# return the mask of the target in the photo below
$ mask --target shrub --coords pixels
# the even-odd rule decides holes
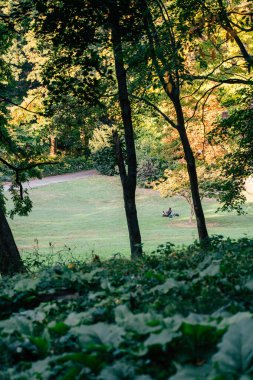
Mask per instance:
[[[163,176],[163,173],[166,167],[166,165],[164,161],[159,159],[148,157],[144,157],[146,158],[141,159],[139,163],[138,162],[137,179],[138,185],[142,187],[146,187],[151,182],[157,180]]]
[[[101,174],[105,175],[112,176],[116,174],[116,167],[117,163],[114,149],[113,136],[113,130],[110,126],[106,125],[102,125],[100,128],[96,128],[93,133],[93,137],[90,141],[90,145],[94,166]]]
[[[98,170],[101,174],[109,176],[114,176],[116,173],[116,160],[115,153],[113,147],[105,147],[101,149],[92,154],[93,163],[96,170]]]
[[[54,175],[64,174],[66,173],[77,172],[83,170],[87,170],[93,168],[93,164],[91,159],[87,159],[86,157],[65,157],[61,158],[60,156],[59,160],[60,162],[56,164],[52,165],[45,165],[41,170],[42,177]],[[57,157],[56,160],[57,162]]]

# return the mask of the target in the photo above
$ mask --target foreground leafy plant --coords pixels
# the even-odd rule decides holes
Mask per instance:
[[[251,332],[253,327],[252,268],[253,243],[251,239],[231,240],[216,236],[211,240],[208,252],[197,243],[187,248],[178,250],[169,244],[160,248],[152,255],[134,263],[121,259],[53,266],[30,275],[18,276],[1,282],[0,305],[0,349],[2,353],[0,360],[0,378],[4,380],[49,379],[127,379],[150,380],[237,379],[241,376],[250,380],[253,374],[253,345]]]

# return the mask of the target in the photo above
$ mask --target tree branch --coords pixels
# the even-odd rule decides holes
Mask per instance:
[[[199,104],[201,101],[201,100],[205,98],[205,96],[209,94],[209,92],[213,92],[213,90],[221,85],[221,83],[219,83],[210,88],[200,97],[195,105],[194,110],[192,116],[187,119],[186,122],[187,123],[194,117],[198,108]]]
[[[46,115],[42,113],[38,112],[32,111],[22,106],[21,106],[7,98],[2,96],[3,95],[0,95],[0,99],[1,99],[5,102],[11,104],[20,108],[30,113],[31,113],[42,116],[46,117]]]
[[[177,129],[177,125],[163,112],[154,104],[148,100],[142,97],[139,97],[135,95],[131,94],[130,96],[140,101],[144,102],[151,107],[156,110],[159,114],[163,116],[163,117],[173,128]]]
[[[207,80],[218,83],[223,84],[240,84],[253,85],[253,80],[240,79],[236,78],[222,79],[215,78],[208,75],[204,76],[198,75],[186,75],[185,74],[184,79],[203,80]]]

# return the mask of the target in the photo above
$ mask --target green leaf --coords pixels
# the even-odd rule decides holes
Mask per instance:
[[[134,368],[130,365],[123,362],[118,362],[111,366],[107,367],[101,371],[101,372],[98,378],[100,380],[122,380],[122,379],[126,380],[130,380],[135,379],[135,373]]]
[[[253,291],[253,279],[250,279],[249,282],[248,280],[244,286],[248,289],[252,291]]]
[[[79,374],[81,370],[81,368],[73,367],[67,369],[65,374],[61,377],[60,376],[59,380],[73,380],[77,379],[77,377]]]
[[[144,335],[153,332],[161,330],[162,327],[161,324],[163,320],[162,316],[160,316],[154,313],[144,313],[134,314],[130,312],[128,308],[124,305],[121,305],[115,308],[115,320],[117,324],[123,326],[127,330],[132,331],[140,335]]]
[[[98,275],[104,270],[101,268],[97,268],[95,269],[89,273],[82,274],[81,279],[84,280],[85,280],[90,283],[93,280],[98,277]]]
[[[249,312],[240,312],[228,317],[224,317],[222,321],[220,322],[219,327],[220,328],[227,328],[227,326],[229,326],[244,320],[244,319],[248,319],[252,317],[252,314]]]
[[[152,346],[157,345],[166,346],[166,344],[170,343],[174,338],[179,336],[181,334],[172,331],[166,330],[164,330],[157,334],[151,334],[148,339],[144,342],[144,345],[149,347]]]
[[[220,273],[220,262],[212,262],[208,267],[199,273],[199,275],[201,278],[207,276],[215,276]]]
[[[239,322],[230,326],[228,330],[224,335],[222,341],[219,345],[219,350],[217,354],[213,356],[213,362],[215,365],[217,375],[225,375],[224,379],[237,379],[243,375],[253,375],[253,318],[245,318]]]
[[[75,313],[77,312],[71,312],[67,317],[64,322],[67,325],[71,327],[79,325],[83,323],[87,323],[92,322],[92,316],[90,311],[86,311],[88,312]]]
[[[174,278],[170,278],[166,280],[164,284],[160,285],[158,285],[150,289],[151,294],[152,293],[157,292],[164,294],[168,293],[169,291],[170,290],[176,287],[182,286],[184,283],[185,282],[180,282],[173,279]]]
[[[59,335],[65,335],[69,329],[69,325],[68,327],[65,323],[61,322],[57,322],[48,326],[49,330]]]
[[[87,345],[95,343],[99,345],[105,345],[113,347],[118,347],[123,340],[123,336],[125,333],[124,329],[118,326],[110,324],[100,322],[92,325],[84,325],[71,328],[70,332],[78,336],[78,337],[82,345]]]
[[[1,321],[0,322],[0,332],[2,329],[2,333],[6,334],[10,334],[10,335],[16,332],[20,333],[22,335],[29,336],[33,335],[33,330],[32,321],[25,317],[26,316],[17,315],[7,320]]]
[[[169,380],[207,380],[211,370],[211,368],[210,364],[204,364],[206,365],[195,367],[197,366],[186,366],[179,369],[175,375],[169,378]]]
[[[95,371],[99,369],[103,363],[100,358],[95,355],[93,355],[81,352],[76,352],[78,353],[74,353],[66,354],[57,359],[57,362],[61,363],[65,363],[70,361],[78,363],[86,366],[91,369]]]
[[[40,280],[39,276],[38,278],[24,278],[18,281],[15,286],[14,289],[16,291],[20,291],[27,292],[31,290],[35,290],[37,286],[40,281]]]
[[[39,337],[35,337],[31,336],[30,339],[31,343],[32,343],[37,347],[39,354],[43,355],[41,356],[46,356],[49,350],[49,343],[46,339]]]

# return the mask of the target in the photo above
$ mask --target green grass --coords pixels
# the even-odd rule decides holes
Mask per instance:
[[[31,252],[37,238],[40,253],[56,252],[64,249],[65,245],[71,248],[74,254],[84,256],[93,253],[106,257],[119,252],[125,255],[129,255],[129,249],[128,234],[122,198],[122,191],[119,179],[97,175],[92,177],[30,189],[30,193],[34,206],[32,213],[27,217],[16,217],[10,223],[19,249],[23,252]],[[188,224],[189,212],[188,206],[182,198],[166,199],[160,198],[159,194],[151,190],[137,189],[137,201],[138,213],[144,249],[147,253],[154,250],[158,245],[169,241],[179,245],[192,243],[197,237],[196,226]],[[236,238],[246,236],[253,237],[253,203],[248,203],[246,207],[249,214],[242,216],[234,214],[215,213],[217,203],[210,200],[203,201],[209,232],[211,234],[219,234]],[[170,206],[175,211],[179,213],[181,217],[170,219],[161,217],[161,212]]]

